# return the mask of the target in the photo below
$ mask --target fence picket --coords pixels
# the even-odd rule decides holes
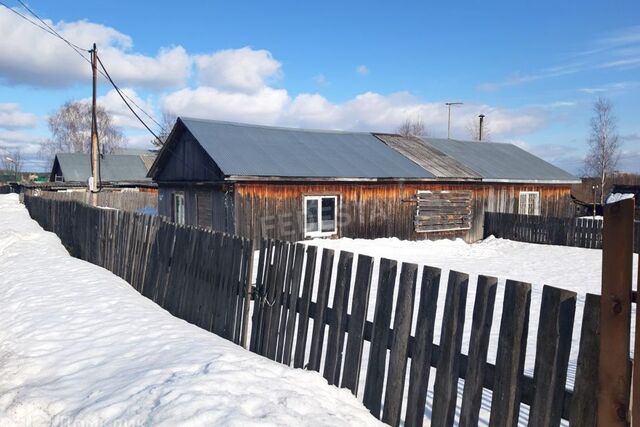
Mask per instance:
[[[442,326],[440,348],[440,355],[436,372],[432,417],[433,425],[452,426],[454,421],[459,373],[461,347],[464,324],[465,310],[468,282],[468,275],[452,270],[449,275]]]
[[[398,426],[400,419],[406,372],[409,339],[411,332],[411,328],[418,268],[417,264],[402,263],[397,300],[395,311],[391,349],[389,359],[389,368],[387,376],[383,415],[382,421],[393,426]]]
[[[306,252],[307,260],[305,268],[305,276],[300,304],[298,330],[296,340],[296,347],[294,357],[294,368],[303,368],[304,366],[309,320],[309,311],[313,290],[315,274],[317,254],[317,246],[306,246]]]
[[[314,370],[319,372],[321,360],[325,328],[325,323],[326,319],[325,312],[327,305],[330,288],[330,284],[333,267],[334,251],[326,248],[322,250],[322,255],[317,300],[315,306],[315,313],[308,365],[308,369]]]
[[[531,284],[507,280],[505,288],[503,307],[508,307],[502,313],[499,336],[491,407],[490,426],[513,426],[518,424],[519,411],[521,398],[521,381],[523,373],[527,338],[529,314],[531,295]]]
[[[382,258],[380,262],[378,287],[377,292],[372,336],[363,400],[364,404],[376,418],[380,418],[380,412],[386,363],[387,349],[391,316],[392,301],[397,271],[397,261]]]
[[[576,300],[576,293],[548,286],[544,286],[543,291],[538,332],[534,376],[535,392],[529,415],[529,426],[547,426],[560,425],[564,400],[564,394],[573,328]]]
[[[479,275],[478,280],[472,320],[471,334],[469,346],[469,354],[461,407],[459,425],[472,427],[478,425],[480,408],[485,375],[487,354],[493,316],[497,285],[497,278]]]

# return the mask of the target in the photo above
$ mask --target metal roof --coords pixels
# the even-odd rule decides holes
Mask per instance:
[[[486,182],[528,182],[551,183],[579,183],[580,180],[563,170],[512,144],[502,143],[464,141],[449,139],[422,138],[424,142],[429,146],[438,150],[479,174]]]
[[[476,172],[453,158],[436,149],[436,148],[426,144],[418,138],[414,137],[406,137],[394,134],[374,134],[381,140],[391,147],[416,163],[437,177],[442,178],[480,180],[481,176]]]
[[[394,178],[417,179],[434,178],[434,175],[391,148],[369,133],[309,130],[261,126],[218,121],[187,118],[179,118],[226,176],[249,177],[253,176],[262,177],[349,178]]]
[[[129,155],[107,154],[101,156],[100,167],[101,180],[109,182],[122,181],[148,181],[147,174],[148,169],[145,164],[140,155]],[[62,172],[65,182],[81,182],[86,183],[91,174],[90,155],[82,153],[58,153],[56,159]]]

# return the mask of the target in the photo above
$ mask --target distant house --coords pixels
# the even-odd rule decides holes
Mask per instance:
[[[179,118],[149,173],[159,188],[159,213],[181,223],[204,226],[254,239],[264,237],[294,240],[316,237],[345,237],[362,238],[395,237],[412,240],[439,237],[459,237],[472,241],[482,238],[484,211],[512,212],[535,215],[571,215],[570,186],[579,181],[570,174],[511,144],[466,142],[454,140],[405,138],[398,135],[294,129],[250,125],[226,122]]]
[[[106,154],[101,156],[100,165],[100,173],[102,185],[122,187],[152,186],[151,179],[146,176],[155,158],[155,154]],[[79,184],[86,186],[91,173],[90,155],[83,153],[58,153],[54,159],[49,181],[53,183]]]

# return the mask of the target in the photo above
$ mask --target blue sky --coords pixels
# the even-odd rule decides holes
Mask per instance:
[[[466,103],[453,112],[453,137],[468,139],[470,123],[480,112],[486,114],[492,140],[514,143],[574,173],[579,173],[585,148],[592,102],[599,95],[612,99],[624,144],[620,170],[640,172],[640,4],[636,1],[598,2],[437,2],[318,2],[160,2],[88,2],[36,0],[26,3],[73,43],[88,47],[96,40],[100,55],[117,82],[140,105],[157,118],[165,111],[191,116],[290,126],[363,130],[392,131],[406,118],[421,117],[431,137],[446,136],[446,100]],[[0,43],[0,146],[23,149],[31,169],[48,168],[37,155],[38,142],[47,137],[46,116],[68,100],[90,97],[89,66],[65,44],[0,6],[0,27],[10,29]],[[131,118],[107,83],[100,83],[100,100],[115,116],[134,149],[147,146],[149,137]],[[17,1],[5,0],[8,5],[25,14]]]

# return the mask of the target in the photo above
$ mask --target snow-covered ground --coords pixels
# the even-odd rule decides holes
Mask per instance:
[[[338,250],[345,250],[374,257],[376,261],[373,277],[368,316],[368,320],[373,320],[379,259],[383,257],[400,261],[442,268],[442,280],[440,285],[434,342],[439,342],[446,288],[446,282],[449,270],[455,270],[469,274],[470,278],[466,306],[466,314],[462,351],[468,355],[469,339],[477,276],[481,274],[498,277],[498,285],[488,358],[490,362],[495,363],[505,281],[509,279],[532,283],[531,310],[525,368],[527,375],[533,375],[542,289],[545,284],[577,292],[577,303],[571,356],[568,377],[569,386],[573,385],[585,293],[600,294],[602,250],[524,243],[491,237],[475,244],[468,244],[461,240],[418,241],[412,242],[392,238],[371,240],[359,239],[317,239],[306,243]],[[485,390],[480,424],[488,425],[490,394]],[[429,418],[435,370],[432,370],[430,381],[431,385],[425,415]],[[637,277],[638,257],[634,254],[634,289],[638,289],[635,283]],[[368,346],[365,342],[363,369],[360,378],[364,378]],[[462,393],[463,380],[459,384],[459,405]],[[522,422],[526,419],[527,408],[523,407]],[[336,264],[338,257],[337,252],[335,256]]]
[[[176,318],[139,294],[125,282],[104,269],[71,257],[54,234],[45,232],[31,219],[15,194],[0,197],[0,425],[207,425],[366,425],[378,423],[350,393],[330,386],[317,373],[291,369],[253,354],[227,341]]]

